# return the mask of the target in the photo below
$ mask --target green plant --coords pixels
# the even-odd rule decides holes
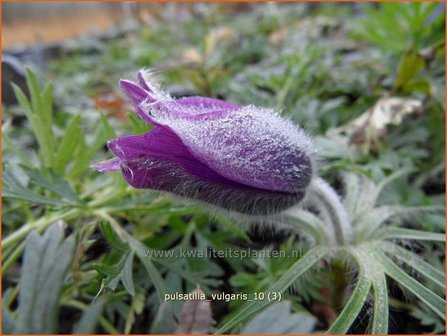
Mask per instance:
[[[199,285],[208,298],[213,293],[282,292],[282,299],[291,303],[269,304],[265,301],[213,301],[213,321],[207,321],[208,331],[244,332],[262,324],[267,313],[294,324],[308,322],[306,332],[423,332],[442,333],[444,329],[444,183],[444,62],[442,48],[443,31],[438,30],[444,14],[422,29],[418,38],[397,37],[396,48],[383,47],[370,38],[371,48],[345,34],[354,15],[350,4],[341,12],[323,4],[310,10],[305,6],[267,4],[232,15],[216,11],[205,19],[191,12],[191,18],[177,27],[160,21],[126,38],[104,43],[88,42],[100,46],[91,54],[80,48],[57,60],[50,75],[54,85],[41,86],[36,75],[28,69],[29,98],[16,88],[21,106],[4,108],[2,129],[3,149],[2,265],[3,271],[3,331],[70,333],[124,333],[173,332],[185,306],[181,301],[161,302],[170,292],[191,293]],[[346,183],[342,199],[327,187],[318,198],[331,200],[276,216],[268,228],[260,231],[258,223],[241,227],[232,219],[206,212],[199,206],[179,202],[150,191],[138,191],[127,186],[119,176],[95,173],[89,166],[109,156],[102,148],[108,139],[125,134],[148,132],[148,126],[132,116],[129,124],[93,107],[91,97],[103,87],[116,89],[117,78],[130,76],[136,65],[163,68],[166,82],[191,84],[190,72],[178,63],[187,48],[193,48],[204,54],[207,34],[229,26],[236,36],[236,45],[217,42],[202,70],[217,70],[206,85],[199,81],[192,92],[211,90],[213,94],[237,103],[275,106],[318,137],[317,146],[322,159],[320,172],[340,190],[338,181]],[[373,107],[379,98],[389,93],[420,101],[424,114],[410,116],[387,128],[378,151],[360,152],[343,135],[332,137],[330,132]],[[67,268],[55,283],[39,271],[32,286],[24,286],[25,260],[34,251],[30,240],[45,245],[57,230],[51,224],[58,223],[59,247],[72,240],[72,253],[54,255]],[[426,15],[433,4],[394,4],[393,14],[361,17],[374,29],[394,37],[394,30],[382,30],[382,20],[391,20],[395,26],[416,15]],[[19,323],[24,313],[21,295],[33,292],[41,301],[54,302],[44,326]],[[251,249],[284,253],[286,258],[243,257],[200,257],[196,254],[230,249],[241,253]],[[62,289],[58,291],[39,291],[34,283]],[[410,317],[414,324],[392,324],[393,320]],[[180,96],[191,93],[188,86],[173,89]],[[401,5],[411,12],[404,20],[399,13]],[[61,238],[61,223],[65,223],[67,240]],[[34,265],[49,267],[41,257]],[[435,51],[433,61],[425,48]],[[340,181],[338,171],[347,171]]]
[[[377,201],[386,186],[395,179],[401,176],[403,172],[397,172],[377,185],[366,178],[351,173],[344,176],[345,194],[342,206],[334,205],[333,198],[337,196],[325,186],[316,190],[322,196],[321,211],[318,216],[304,210],[289,211],[289,222],[298,230],[305,232],[316,243],[274,283],[266,288],[266,292],[283,292],[302,275],[313,267],[319,268],[331,265],[342,265],[345,271],[355,269],[357,274],[356,285],[346,305],[328,331],[333,334],[346,333],[371,295],[373,303],[373,315],[370,332],[382,334],[388,332],[388,321],[389,297],[386,276],[391,278],[410,293],[426,304],[441,320],[445,318],[443,293],[445,292],[445,275],[441,272],[407,249],[400,247],[398,241],[410,239],[437,241],[445,241],[444,235],[420,230],[402,228],[386,224],[402,216],[421,211],[440,211],[443,207],[403,207],[396,205],[376,205]],[[268,300],[246,303],[232,319],[220,328],[219,333],[230,330],[256,312],[269,304]],[[415,280],[406,273],[401,262],[405,263],[424,277],[424,281]],[[351,227],[340,225],[347,218]],[[347,217],[343,218],[343,208],[347,209]],[[349,282],[353,280],[347,278],[343,281]],[[430,289],[433,283],[436,289]],[[392,259],[399,261],[397,265]]]
[[[13,299],[14,293],[7,291],[4,296],[6,303],[3,309],[3,332],[10,334],[31,333],[39,334],[46,333],[55,333],[58,322],[58,314],[61,303],[61,295],[64,285],[64,280],[69,265],[72,261],[72,253],[74,245],[73,236],[64,240],[62,224],[61,223],[50,226],[41,237],[33,232],[26,238],[22,274],[19,284],[19,305],[16,312],[12,313],[7,307],[8,301]],[[85,308],[84,313],[73,330],[75,334],[93,332],[100,316],[104,304],[103,300],[99,300]]]
[[[364,4],[362,7],[365,11],[368,17],[358,20],[355,26],[354,35],[356,37],[364,39],[375,44],[384,51],[393,53],[400,54],[410,47],[418,50],[425,47],[441,45],[444,43],[445,37],[443,33],[445,17],[444,17],[441,3],[435,2],[424,2],[398,3],[384,2],[375,6],[371,4]]]

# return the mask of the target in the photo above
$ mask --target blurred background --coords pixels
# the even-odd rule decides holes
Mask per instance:
[[[145,133],[150,127],[137,117],[118,85],[119,78],[134,79],[139,68],[152,68],[160,77],[164,88],[174,97],[198,95],[221,98],[241,105],[254,104],[276,109],[313,135],[320,158],[319,172],[338,188],[341,170],[363,174],[378,183],[394,172],[404,168],[412,172],[408,180],[398,180],[380,199],[380,203],[413,206],[445,205],[445,2],[407,3],[210,3],[3,2],[2,7],[2,145],[3,165],[2,232],[8,244],[2,244],[4,309],[15,315],[25,236],[38,222],[42,233],[55,214],[69,214],[61,219],[78,240],[76,255],[67,261],[74,265],[61,298],[54,298],[61,306],[60,314],[45,332],[70,333],[87,307],[101,292],[112,293],[96,330],[105,333],[157,333],[155,322],[157,297],[141,262],[135,267],[133,291],[119,283],[124,262],[99,227],[102,219],[83,211],[85,204],[93,203],[102,211],[114,209],[113,216],[132,237],[153,249],[198,248],[246,248],[305,249],[303,240],[280,232],[274,235],[241,229],[226,219],[208,217],[200,208],[180,205],[167,196],[128,188],[120,176],[95,173],[89,165],[111,157],[105,143],[116,136]],[[176,260],[182,272],[178,273],[163,265],[159,266],[169,288],[191,293],[198,284],[206,291],[255,292],[270,285],[294,262],[281,260]],[[407,295],[396,285],[390,284],[390,334],[443,333],[446,326],[420,302],[407,300]],[[320,273],[308,276],[289,296],[295,311],[312,312],[314,322],[306,333],[324,330],[335,320],[336,313],[327,303],[327,292],[341,292]],[[413,250],[439,270],[444,268],[444,244],[421,242]],[[431,232],[442,232],[446,226],[442,215],[422,214],[405,224]],[[231,318],[243,302],[213,302],[213,318],[217,325]],[[368,330],[367,321],[371,313],[364,309],[348,332],[358,334]],[[11,83],[22,89],[29,102],[22,97],[19,105]]]
[[[117,3],[99,3],[77,2],[65,3],[31,2],[13,3],[4,3],[2,17],[3,27],[2,44],[5,49],[17,48],[39,44],[45,44],[63,41],[65,39],[73,38],[86,33],[102,33],[123,19],[123,12],[126,5]]]

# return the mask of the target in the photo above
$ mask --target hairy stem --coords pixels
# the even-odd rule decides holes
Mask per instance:
[[[315,178],[310,185],[310,195],[309,202],[320,210],[329,217],[329,221],[333,228],[337,244],[344,245],[350,242],[352,237],[352,227],[346,210],[337,194],[329,184],[321,178]]]

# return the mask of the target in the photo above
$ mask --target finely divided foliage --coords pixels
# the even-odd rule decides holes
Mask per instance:
[[[399,246],[400,237],[393,235],[388,235],[389,229],[388,220],[407,213],[406,209],[401,207],[399,212],[391,214],[381,207],[376,207],[375,203],[383,190],[393,179],[401,176],[405,172],[397,172],[381,184],[375,186],[369,179],[347,172],[344,177],[346,187],[343,205],[347,209],[351,209],[348,213],[354,234],[343,243],[333,238],[331,233],[322,229],[321,222],[329,227],[335,224],[327,217],[323,216],[319,219],[300,210],[295,213],[289,210],[288,217],[295,218],[298,231],[303,229],[302,221],[306,221],[307,234],[313,238],[316,244],[272,286],[266,291],[284,291],[310,267],[322,267],[321,259],[342,259],[346,261],[351,260],[354,268],[358,270],[357,283],[345,307],[327,332],[331,334],[339,334],[346,333],[367,301],[371,298],[374,313],[372,317],[370,332],[379,334],[388,333],[388,293],[386,276],[390,277],[412,294],[425,303],[431,310],[441,318],[445,319],[445,299],[431,290],[429,283],[434,284],[445,293],[445,275],[412,252]],[[235,318],[220,328],[220,332],[228,331],[238,323],[264,307],[268,302],[263,304],[253,303],[245,305]],[[399,262],[404,261],[414,270],[420,273],[428,283],[427,285],[408,275],[393,259]],[[370,214],[375,214],[376,218],[373,229],[368,230],[369,234],[364,234],[362,228],[370,226]],[[442,208],[420,207],[418,211],[442,211]],[[433,240],[446,241],[443,234],[433,235]],[[427,233],[423,231],[414,230],[414,239]],[[403,240],[411,237],[402,236]],[[382,251],[386,252],[389,257],[385,255]]]

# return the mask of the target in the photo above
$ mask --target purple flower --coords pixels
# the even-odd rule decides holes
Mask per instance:
[[[122,79],[120,85],[134,105],[139,116],[154,126],[153,130],[143,135],[125,136],[109,141],[108,146],[117,157],[94,166],[99,171],[120,170],[129,184],[136,188],[143,188],[167,191],[182,197],[201,201],[229,210],[252,215],[261,215],[278,212],[294,205],[304,198],[306,189],[312,178],[314,167],[314,149],[311,139],[299,128],[290,121],[282,118],[271,109],[255,107],[251,105],[242,107],[226,101],[203,97],[189,97],[174,99],[161,90],[148,72],[140,71],[138,75],[138,84]]]

